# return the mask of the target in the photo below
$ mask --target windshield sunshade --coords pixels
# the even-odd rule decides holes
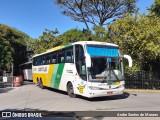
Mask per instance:
[[[114,57],[118,57],[118,48],[113,47],[101,46],[88,46],[90,45],[86,46],[87,51],[90,56],[107,56]]]

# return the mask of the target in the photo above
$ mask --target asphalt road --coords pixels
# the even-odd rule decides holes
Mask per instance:
[[[64,92],[63,92],[48,88],[44,89],[41,89],[37,86],[31,83],[26,82],[28,83],[20,87],[14,88],[6,88],[0,89],[0,109],[1,111],[8,110],[21,110],[25,111],[29,110],[36,111],[160,111],[160,93],[144,93],[130,92],[126,92],[122,95],[117,96],[105,97],[89,99],[82,97],[78,96],[78,98],[71,98]]]

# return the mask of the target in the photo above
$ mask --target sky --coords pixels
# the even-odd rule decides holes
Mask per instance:
[[[86,28],[84,24],[79,22],[74,21],[70,18],[61,14],[62,9],[61,9],[57,6],[54,4],[54,0],[0,0],[0,24],[4,24],[15,28],[27,34],[31,37],[33,38],[37,38],[42,34],[45,29],[54,30],[57,28],[60,33],[61,34],[70,29],[75,28],[81,29]],[[154,0],[139,0],[137,4],[137,7],[140,8],[139,13],[147,13],[147,12],[146,8],[151,6],[152,3],[153,5]]]

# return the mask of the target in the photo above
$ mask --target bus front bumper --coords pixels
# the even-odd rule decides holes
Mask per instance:
[[[92,90],[88,89],[88,94],[85,96],[89,98],[98,97],[111,96],[116,95],[120,95],[124,93],[124,87],[121,87],[116,89],[102,90]]]

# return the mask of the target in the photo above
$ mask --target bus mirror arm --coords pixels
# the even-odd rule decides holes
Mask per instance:
[[[89,54],[87,53],[85,53],[86,59],[86,67],[91,67],[91,58]]]
[[[131,56],[127,55],[124,55],[124,58],[128,60],[129,66],[130,67],[132,67],[132,61],[133,63]]]

